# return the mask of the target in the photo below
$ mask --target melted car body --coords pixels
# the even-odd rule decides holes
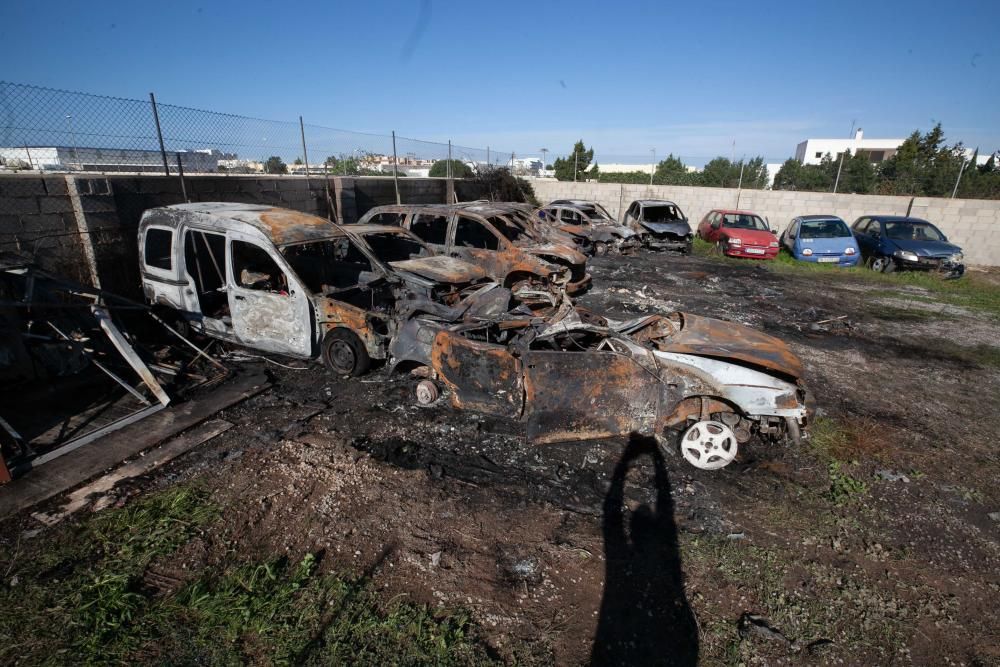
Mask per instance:
[[[782,341],[743,326],[684,313],[653,315],[627,321],[614,321],[574,306],[567,300],[543,313],[519,307],[499,315],[510,294],[498,287],[485,286],[468,296],[461,318],[454,320],[419,316],[403,324],[390,349],[393,369],[419,369],[424,377],[432,377],[448,391],[452,406],[524,421],[529,440],[536,444],[619,436],[635,433],[660,436],[670,429],[683,428],[693,422],[717,422],[729,428],[740,443],[754,436],[799,438],[808,420],[807,397],[802,382],[802,364]]]
[[[398,225],[410,231],[441,254],[463,259],[482,267],[492,279],[506,286],[518,286],[546,290],[557,296],[563,292],[573,295],[586,291],[591,286],[591,277],[586,270],[586,256],[572,247],[540,239],[525,219],[524,204],[473,202],[453,205],[402,205],[377,207],[370,210],[359,221],[359,225],[374,222]]]
[[[148,302],[166,309],[199,333],[264,351],[302,358],[321,358],[335,369],[347,373],[364,372],[370,359],[386,358],[388,343],[396,329],[396,315],[404,303],[409,313],[421,302],[458,302],[462,290],[486,279],[483,269],[454,258],[438,256],[417,238],[398,227],[371,225],[346,228],[313,215],[269,206],[227,203],[197,203],[149,209],[142,215],[138,234],[143,291]]]
[[[688,220],[677,204],[667,200],[646,199],[633,201],[624,214],[622,224],[635,231],[639,234],[645,247],[657,250],[672,250],[687,254],[691,253],[693,236]]]
[[[607,253],[625,254],[636,249],[641,243],[639,234],[628,227],[617,223],[606,209],[597,202],[582,200],[556,200],[538,209],[534,215],[549,228],[558,230],[568,234],[582,251],[588,254],[602,255]]]

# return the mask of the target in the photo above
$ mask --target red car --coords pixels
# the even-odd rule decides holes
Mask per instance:
[[[698,236],[704,240],[714,244],[721,253],[728,256],[758,259],[774,259],[779,251],[779,243],[777,237],[765,220],[756,214],[748,211],[715,209],[706,214],[699,224],[697,230]]]

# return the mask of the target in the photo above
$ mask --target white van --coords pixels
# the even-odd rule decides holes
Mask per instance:
[[[168,206],[146,210],[140,221],[138,237],[143,293],[150,304],[170,309],[195,332],[261,350],[307,359],[319,358],[337,373],[360,375],[368,369],[371,359],[386,359],[388,345],[397,328],[396,315],[405,300],[412,311],[414,299],[447,304],[458,302],[464,289],[487,280],[483,269],[456,258],[438,256],[418,238],[397,226],[355,225],[346,228],[316,216],[270,206],[214,202]]]

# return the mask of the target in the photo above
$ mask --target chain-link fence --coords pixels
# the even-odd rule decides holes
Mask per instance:
[[[376,175],[429,176],[433,162],[451,159],[470,165],[512,165],[514,155],[485,148],[472,148],[397,136],[341,130],[297,121],[275,121],[159,103],[151,93],[149,100],[109,97],[0,81],[0,171],[174,173],[183,168],[184,173]]]

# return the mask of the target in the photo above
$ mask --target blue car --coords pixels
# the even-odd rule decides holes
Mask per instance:
[[[858,244],[850,229],[844,221],[838,217],[830,215],[807,215],[794,218],[781,234],[778,242],[797,260],[809,262],[836,264],[843,267],[852,267],[857,265],[861,256]]]
[[[903,269],[937,271],[949,278],[957,278],[963,275],[965,270],[961,248],[948,242],[946,236],[930,222],[917,218],[898,216],[876,215],[860,217],[852,227],[866,265],[874,271],[887,272]]]

